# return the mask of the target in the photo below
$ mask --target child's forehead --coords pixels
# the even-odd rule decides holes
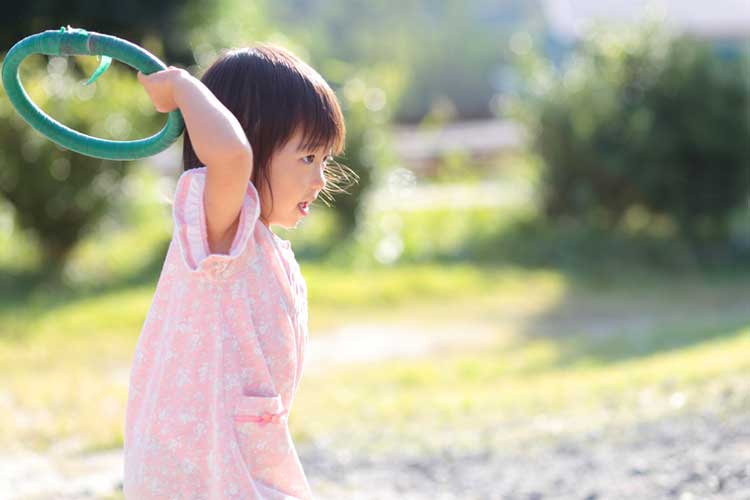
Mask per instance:
[[[322,151],[327,147],[326,153],[330,153],[333,148],[322,143],[308,144],[304,143],[301,137],[292,141],[293,147],[295,152],[300,153],[305,152]]]

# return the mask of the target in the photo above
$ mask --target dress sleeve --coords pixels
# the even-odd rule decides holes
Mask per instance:
[[[253,236],[255,224],[260,214],[260,206],[258,193],[252,182],[248,182],[246,193],[242,203],[237,231],[228,254],[209,253],[204,202],[204,192],[207,166],[185,170],[178,179],[174,198],[173,208],[174,236],[177,240],[184,262],[192,273],[200,274],[209,273],[216,278],[221,279],[232,274],[231,270]]]

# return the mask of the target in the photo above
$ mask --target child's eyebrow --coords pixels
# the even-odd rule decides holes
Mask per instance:
[[[297,147],[297,152],[299,153],[303,152],[314,151],[324,146],[324,144],[319,144],[307,145],[307,147],[306,148],[304,144],[300,143],[299,143]]]

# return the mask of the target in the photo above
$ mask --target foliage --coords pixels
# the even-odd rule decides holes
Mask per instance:
[[[158,2],[146,0],[131,0],[124,2],[117,0],[101,0],[94,2],[82,2],[66,0],[31,0],[26,2],[5,2],[3,15],[0,19],[0,42],[5,51],[24,37],[47,30],[55,30],[65,25],[120,37],[141,45],[145,45],[159,57],[173,64],[187,60],[190,53],[181,32],[183,26],[174,21],[181,10],[192,3],[179,0],[165,0]],[[195,20],[201,20],[199,15]]]
[[[533,147],[544,161],[542,203],[547,218],[575,217],[604,230],[619,228],[625,219],[638,216],[647,227],[656,223],[673,227],[673,236],[687,241],[698,256],[708,249],[725,247],[729,234],[729,215],[750,194],[750,148],[746,145],[750,130],[750,116],[747,112],[750,98],[741,60],[720,58],[708,43],[683,36],[675,38],[650,25],[628,32],[598,29],[585,38],[572,62],[558,74],[545,65],[538,54],[530,53],[519,60],[519,67],[525,75],[529,90],[516,110],[530,128]]]
[[[424,0],[401,1],[395,9],[392,2],[384,0],[355,1],[306,0],[294,2],[277,2],[269,4],[271,14],[302,43],[334,59],[347,62],[361,61],[363,65],[388,63],[400,70],[404,83],[400,104],[395,110],[395,119],[400,122],[419,122],[446,101],[462,119],[490,117],[489,104],[495,92],[499,90],[498,71],[507,58],[507,42],[512,32],[541,16],[540,2],[524,0],[446,0],[439,2]]]
[[[131,162],[118,162],[98,159],[78,154],[63,148],[44,137],[25,122],[4,97],[0,102],[0,140],[4,146],[0,154],[0,194],[12,204],[17,225],[21,230],[31,230],[43,249],[45,266],[53,274],[59,273],[68,254],[74,246],[106,212],[114,197],[118,196],[120,183],[129,170]],[[94,57],[63,58],[35,55],[27,59],[21,67],[21,79],[32,100],[50,116],[69,127],[87,134],[107,139],[130,140],[156,133],[164,122],[164,116],[159,116],[133,76],[128,77],[116,63],[97,82],[87,87],[80,85],[98,64]]]

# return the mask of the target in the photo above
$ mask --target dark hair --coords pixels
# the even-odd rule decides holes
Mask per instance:
[[[336,95],[327,83],[313,68],[286,49],[269,43],[258,43],[251,47],[226,50],[205,72],[200,80],[238,120],[244,131],[253,150],[254,161],[251,181],[260,192],[259,180],[263,179],[271,193],[271,204],[273,200],[269,177],[270,160],[274,152],[283,147],[297,130],[301,126],[303,147],[313,149],[322,147],[338,156],[344,152],[346,130],[343,116]],[[332,192],[344,192],[359,178],[355,172],[332,159],[323,166],[327,185],[319,195],[323,200],[332,199]],[[183,141],[183,171],[202,165],[193,148],[186,128]]]

